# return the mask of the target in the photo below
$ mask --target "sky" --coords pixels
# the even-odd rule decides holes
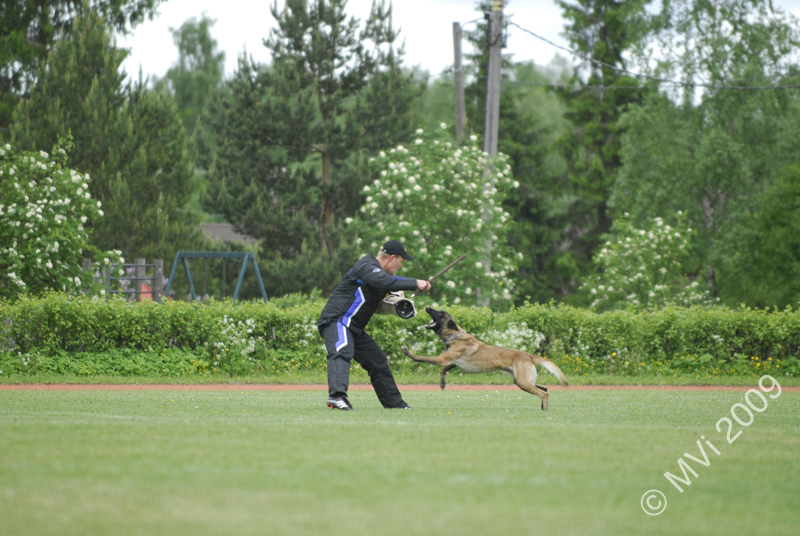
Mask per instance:
[[[275,0],[168,0],[159,7],[159,15],[152,21],[147,21],[136,27],[131,35],[119,40],[117,45],[130,49],[131,53],[124,64],[125,71],[136,78],[140,68],[144,76],[155,75],[162,78],[177,59],[178,53],[169,30],[178,26],[191,17],[199,18],[205,12],[208,17],[217,21],[211,30],[212,37],[216,39],[220,50],[226,53],[226,76],[230,77],[236,68],[238,56],[245,51],[259,62],[268,64],[270,57],[262,43],[275,23],[268,8]],[[475,10],[476,0],[393,0],[393,20],[395,28],[400,27],[400,39],[405,41],[405,65],[418,66],[434,75],[448,69],[453,63],[452,22],[468,23],[482,15]],[[513,0],[505,2],[504,15],[515,23],[559,45],[569,47],[562,35],[564,24],[560,9],[553,0]],[[505,52],[513,54],[514,61],[531,61],[540,65],[549,63],[556,54],[569,55],[511,25]],[[373,0],[349,0],[346,8],[347,14],[366,21]],[[800,0],[774,0],[774,5],[800,16]],[[463,45],[465,53],[469,51],[466,40]],[[278,6],[284,5],[284,0],[278,0]],[[464,29],[475,28],[473,23]]]
[[[141,66],[143,75],[155,75],[162,77],[176,60],[178,54],[169,29],[179,27],[187,18],[195,17],[199,19],[204,11],[209,18],[217,20],[211,31],[212,37],[216,39],[220,50],[226,52],[226,75],[230,76],[236,68],[238,56],[245,50],[258,62],[267,63],[270,57],[262,43],[275,23],[268,9],[274,0],[168,0],[159,7],[160,15],[137,26],[132,35],[118,41],[119,46],[130,49],[131,53],[123,66],[130,75],[137,75]],[[400,40],[405,40],[405,63],[408,67],[417,65],[433,74],[443,71],[453,64],[452,22],[466,23],[481,16],[475,9],[476,0],[393,0],[393,25],[400,28]],[[563,26],[560,11],[553,0],[511,0],[504,10],[506,17],[518,24],[564,46],[568,44],[559,35]],[[538,64],[547,64],[557,49],[511,26],[507,52],[514,53],[514,61],[533,60]],[[368,16],[372,0],[348,0],[346,12],[364,22]],[[468,44],[463,42],[464,52],[468,51]],[[474,28],[474,23],[464,28]],[[285,3],[279,0],[279,7]]]

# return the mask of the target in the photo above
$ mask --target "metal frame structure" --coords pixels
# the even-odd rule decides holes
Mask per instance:
[[[106,299],[110,299],[113,294],[119,294],[130,296],[137,302],[141,301],[141,296],[148,293],[141,290],[140,283],[145,281],[152,284],[151,294],[153,302],[162,303],[163,285],[163,259],[154,259],[149,265],[144,258],[137,258],[134,263],[114,263],[98,268],[99,279],[93,275],[91,277],[93,281],[103,283],[107,290]],[[122,282],[134,282],[134,289],[112,289],[113,281],[119,282],[121,287]],[[84,258],[82,262],[82,268],[87,275],[93,272],[91,258]],[[130,268],[134,268],[134,276],[127,275],[123,276],[115,275],[121,268],[127,273]],[[146,268],[153,268],[153,276],[146,276]]]
[[[253,265],[259,288],[265,302],[269,301],[268,300],[256,259],[253,253],[249,252],[178,252],[174,261],[167,285],[165,289],[165,296],[169,296],[170,291],[178,265],[180,259],[182,260],[185,272],[189,285],[193,302],[197,298],[189,265],[186,259],[199,258],[228,258],[243,259],[236,287],[233,296],[234,303],[236,302],[241,287],[248,262],[252,260]]]

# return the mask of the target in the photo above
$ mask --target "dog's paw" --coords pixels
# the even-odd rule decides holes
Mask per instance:
[[[411,354],[407,348],[408,347],[401,347],[401,350],[406,356],[411,357]]]

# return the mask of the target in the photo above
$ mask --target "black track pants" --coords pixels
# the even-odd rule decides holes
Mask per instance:
[[[392,375],[386,355],[370,335],[364,332],[356,338],[341,322],[332,322],[321,330],[327,351],[329,394],[339,393],[346,394],[349,386],[349,375],[351,360],[355,359],[368,373],[377,396],[384,407],[391,408],[400,407],[404,403],[400,392]]]

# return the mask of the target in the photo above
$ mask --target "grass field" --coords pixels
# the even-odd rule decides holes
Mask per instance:
[[[635,535],[742,534],[795,535],[800,525],[800,392],[782,392],[745,428],[733,421],[733,433],[743,431],[731,445],[714,427],[744,395],[738,391],[635,391],[630,390],[552,391],[548,412],[539,411],[538,399],[517,391],[404,392],[414,411],[383,410],[371,390],[350,393],[356,411],[340,412],[326,409],[322,391],[0,391],[0,533],[4,535],[281,535],[443,535],[580,534]],[[703,436],[719,450],[719,456],[706,447],[710,465],[688,462],[698,475],[681,493],[663,477],[667,470],[682,477],[677,461],[685,452],[702,458],[696,443]],[[643,493],[654,488],[663,491],[669,505],[659,517],[646,515],[639,504]]]
[[[225,374],[216,374],[173,376],[141,376],[50,374],[45,373],[33,374],[0,375],[0,385],[11,384],[220,384],[327,384],[327,372],[323,370],[273,374],[258,374],[231,377]],[[738,375],[685,374],[673,376],[639,375],[631,376],[600,374],[568,375],[569,385],[691,385],[752,386],[757,384],[760,374]],[[447,375],[448,385],[513,385],[512,381],[506,373],[498,372],[487,374],[467,374],[454,371]],[[394,374],[398,384],[439,384],[439,367],[423,366],[418,371],[407,373],[401,371]],[[369,377],[363,369],[353,367],[350,377],[351,383],[369,383]],[[538,382],[547,385],[558,384],[556,378],[541,368]],[[800,377],[780,376],[780,385],[800,387]]]

